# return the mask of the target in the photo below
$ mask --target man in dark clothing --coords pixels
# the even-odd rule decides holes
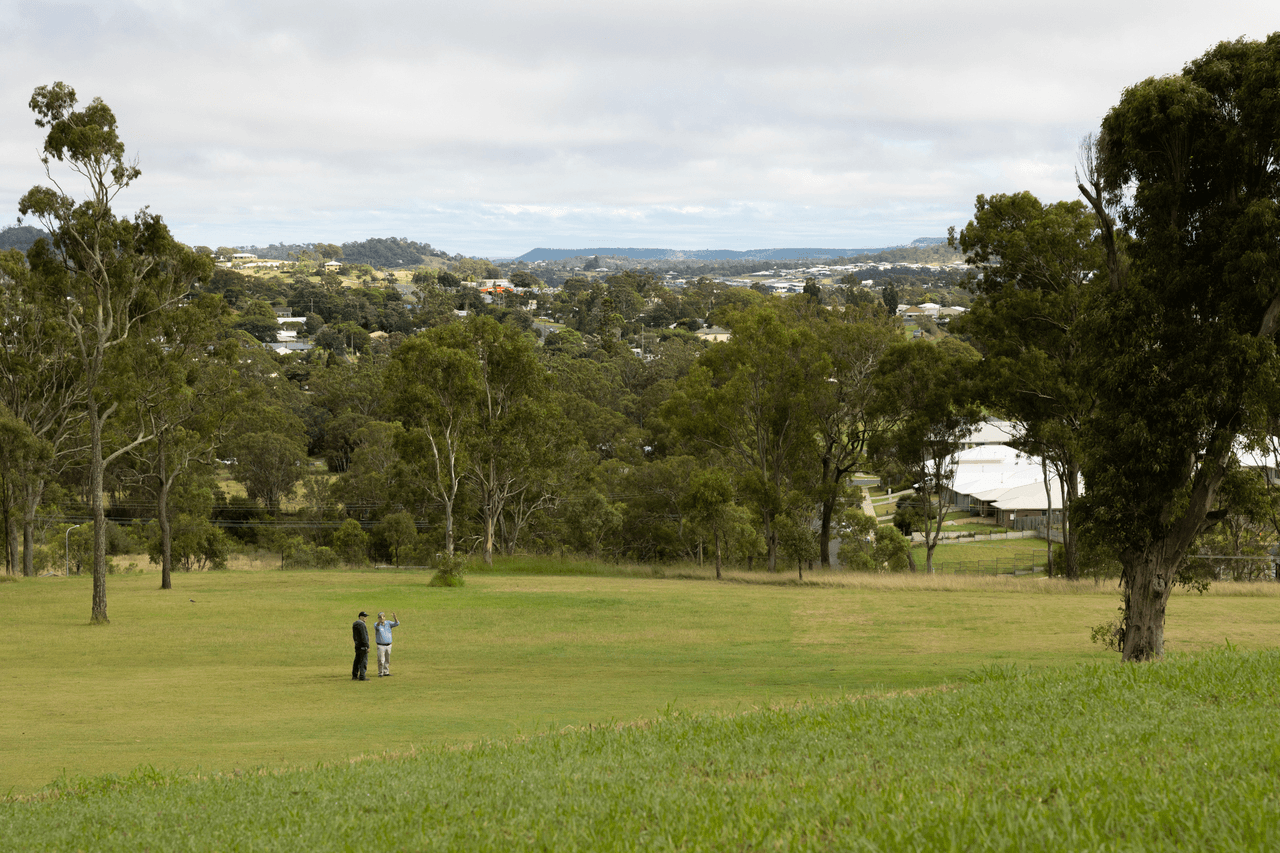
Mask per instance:
[[[369,638],[365,620],[368,614],[362,610],[353,624],[353,637],[355,648],[355,656],[352,671],[352,680],[366,680],[367,658],[369,647]]]

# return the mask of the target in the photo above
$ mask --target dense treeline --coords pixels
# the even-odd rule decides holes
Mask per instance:
[[[433,248],[430,244],[417,242],[403,238],[389,237],[385,238],[372,238],[362,241],[352,241],[341,244],[341,252],[338,256],[347,263],[364,264],[379,268],[394,268],[413,267],[432,258],[447,258],[449,254]],[[265,247],[251,246],[240,247],[240,251],[252,253],[260,258],[284,261],[315,253],[323,243],[289,244],[277,243]]]
[[[954,264],[962,259],[956,249],[944,242],[931,245],[916,245],[889,249],[879,252],[837,259],[830,262],[832,265],[862,263],[914,264]]]
[[[185,298],[155,315],[156,394],[176,401],[172,407],[137,399],[137,370],[123,359],[102,374],[119,429],[104,436],[101,515],[147,541],[165,569],[217,566],[234,543],[279,550],[285,560],[435,562],[467,551],[489,559],[496,550],[574,551],[614,559],[667,560],[714,554],[716,562],[755,560],[770,568],[830,561],[830,543],[849,501],[846,476],[867,462],[868,436],[892,422],[888,406],[868,415],[872,398],[892,396],[873,382],[879,355],[903,339],[899,322],[878,304],[844,303],[836,290],[786,301],[703,278],[674,293],[650,273],[626,271],[597,280],[572,279],[559,292],[508,292],[488,303],[451,271],[422,270],[412,302],[390,286],[343,287],[332,275],[250,275],[196,264]],[[84,473],[81,449],[88,420],[69,404],[59,424],[66,434],[54,457],[32,454],[26,486],[13,468],[14,509],[8,529],[13,565],[32,571],[55,553],[66,524],[55,521],[93,503],[96,486]],[[303,317],[311,351],[279,356],[257,344],[277,327],[273,305]],[[7,260],[10,297],[35,299],[40,275],[56,274],[13,254]],[[733,341],[709,345],[691,334],[709,321],[734,330]],[[462,258],[455,272],[479,278],[490,269]],[[535,335],[534,312],[561,324]],[[767,400],[744,396],[743,383],[769,390]],[[217,478],[224,468],[239,488],[232,494]],[[736,431],[742,423],[754,424],[755,440]],[[19,361],[6,359],[4,369],[17,376]]]

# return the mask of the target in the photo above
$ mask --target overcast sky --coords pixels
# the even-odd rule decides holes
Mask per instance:
[[[1077,147],[1129,84],[1174,71],[1221,40],[1265,37],[1280,26],[1275,0],[1008,2],[652,0],[334,1],[0,0],[0,223],[16,219],[18,197],[45,178],[38,157],[43,138],[27,106],[34,86],[64,80],[86,101],[99,96],[114,110],[129,153],[138,158],[144,175],[116,205],[119,214],[147,205],[162,215],[182,242],[213,246],[351,240],[397,235],[468,255],[509,258],[534,247],[849,248],[897,245],[967,222],[975,195],[1030,190],[1046,201],[1073,197]]]

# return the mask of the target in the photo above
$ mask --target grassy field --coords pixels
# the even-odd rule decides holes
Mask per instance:
[[[934,550],[933,565],[936,572],[977,572],[994,573],[1028,569],[1032,566],[1044,566],[1046,562],[1046,542],[1041,539],[1012,539],[1012,540],[945,542],[939,544]],[[926,550],[922,544],[912,547],[912,553],[919,568],[924,570]],[[994,532],[1004,532],[998,529]]]
[[[102,778],[60,786],[29,802],[0,802],[0,845],[12,850],[493,851],[1019,851],[1271,851],[1280,847],[1280,797],[1275,780],[1280,744],[1269,722],[1280,708],[1279,653],[1220,650],[1193,658],[1176,655],[1157,665],[1076,664],[1041,671],[988,666],[946,689],[790,703],[733,714],[669,712],[650,722],[574,729],[517,739],[478,743],[466,749],[437,748],[297,771],[175,777],[143,768],[125,779]]]
[[[784,576],[730,574],[723,584],[700,577],[592,577],[589,564],[570,565],[578,576],[473,573],[461,589],[430,588],[423,573],[238,571],[176,576],[173,591],[161,591],[156,573],[111,576],[108,586],[110,626],[89,626],[90,578],[40,578],[0,584],[0,603],[17,640],[6,645],[0,693],[6,723],[0,731],[0,792],[29,793],[60,777],[129,772],[140,765],[184,773],[307,766],[355,755],[471,742],[651,717],[666,710],[730,712],[796,700],[939,685],[991,664],[1044,668],[1113,658],[1089,641],[1089,629],[1113,616],[1119,600],[1114,588],[1026,579],[816,574],[803,586]],[[1231,641],[1243,648],[1270,646],[1280,617],[1280,588],[1218,585],[1205,597],[1178,593],[1172,601],[1167,643],[1171,650],[1195,651]],[[390,680],[350,681],[350,624],[359,609],[396,611],[401,619]]]

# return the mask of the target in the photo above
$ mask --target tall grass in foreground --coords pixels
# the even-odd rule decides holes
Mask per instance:
[[[70,850],[762,850],[1280,850],[1280,739],[1272,723],[1280,707],[1280,653],[1226,650],[1145,665],[1083,664],[1048,673],[1001,667],[983,669],[959,687],[759,709],[732,715],[668,715],[657,720],[410,754],[377,756],[307,771],[197,777],[138,771],[130,777],[66,780],[27,800],[0,803],[0,844],[9,849]]]

